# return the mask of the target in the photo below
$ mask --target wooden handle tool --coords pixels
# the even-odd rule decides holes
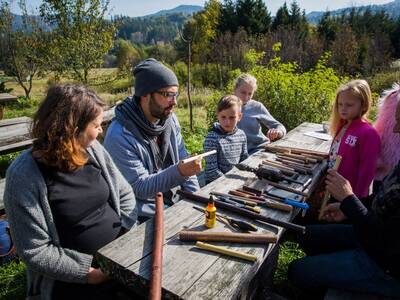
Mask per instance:
[[[207,250],[218,253],[223,254],[230,256],[244,259],[250,261],[256,261],[258,258],[254,255],[230,249],[223,247],[213,245],[197,241],[196,243],[196,247],[202,249]]]
[[[327,191],[325,191],[325,194],[321,204],[321,206],[319,214],[318,219],[321,220],[326,206],[331,194]],[[339,167],[343,156],[337,155],[335,163],[333,167],[333,170],[338,170]]]

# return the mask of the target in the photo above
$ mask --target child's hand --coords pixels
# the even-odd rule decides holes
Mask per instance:
[[[280,130],[273,128],[274,129],[269,129],[267,133],[267,137],[272,141],[273,141],[282,137],[283,135],[283,134]]]

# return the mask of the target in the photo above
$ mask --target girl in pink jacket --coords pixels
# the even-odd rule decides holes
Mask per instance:
[[[352,80],[339,88],[335,100],[331,117],[331,133],[334,138],[330,149],[329,166],[332,167],[336,159],[337,155],[342,155],[342,160],[338,172],[349,181],[356,196],[360,198],[368,196],[369,192],[369,187],[374,177],[376,168],[376,164],[380,149],[380,138],[377,132],[368,122],[366,117],[372,101],[372,97],[369,85],[365,80]]]

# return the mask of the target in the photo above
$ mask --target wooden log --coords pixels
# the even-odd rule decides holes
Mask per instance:
[[[154,236],[152,258],[152,271],[150,285],[150,289],[149,298],[152,300],[161,300],[162,282],[162,259],[164,238],[163,225],[163,209],[164,205],[163,198],[163,194],[159,192],[156,196],[156,203],[155,220]]]
[[[208,232],[210,231],[202,232],[198,231],[182,230],[179,234],[179,239],[182,241],[205,241],[224,242],[245,243],[243,244],[250,243],[258,244],[277,243],[277,236],[272,233],[247,233],[225,232]]]

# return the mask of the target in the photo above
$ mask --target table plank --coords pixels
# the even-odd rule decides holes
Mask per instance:
[[[306,150],[310,150],[322,153],[323,154],[328,154],[331,145],[331,141],[326,141],[305,135],[304,133],[313,131],[314,132],[323,132],[322,124],[311,123],[305,122],[300,125],[289,132],[286,136],[279,140],[268,145],[274,147],[286,147],[295,149]]]

